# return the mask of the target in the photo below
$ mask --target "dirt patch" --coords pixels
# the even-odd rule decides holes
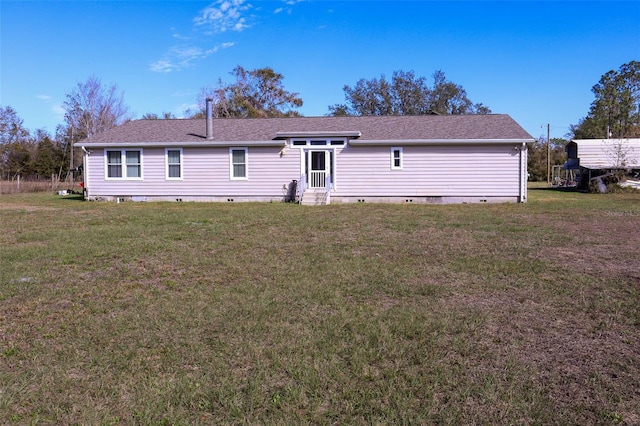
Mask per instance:
[[[592,421],[598,420],[595,412],[599,404],[610,407],[613,400],[627,423],[637,418],[637,402],[640,398],[640,341],[637,331],[637,325],[629,324],[612,314],[608,317],[591,315],[588,308],[580,305],[579,301],[573,306],[556,306],[532,294],[526,295],[516,291],[512,291],[492,296],[456,296],[456,301],[461,307],[479,311],[486,319],[480,331],[479,344],[494,353],[505,363],[513,359],[537,372],[536,379],[547,392],[557,410],[562,411],[581,403]],[[602,401],[603,395],[607,395],[612,401]]]
[[[10,204],[0,203],[0,210],[13,211],[17,210],[30,212],[43,211],[55,211],[62,210],[57,208],[40,206],[20,205],[14,205]]]

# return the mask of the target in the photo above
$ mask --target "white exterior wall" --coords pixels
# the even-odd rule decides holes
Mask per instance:
[[[402,147],[403,165],[402,170],[391,170],[391,146],[348,146],[336,159],[336,186],[331,200],[341,197],[444,197],[452,198],[479,197],[494,197],[525,201],[526,197],[526,187],[524,187],[524,197],[520,197],[523,178],[526,179],[526,149],[521,151],[523,145],[434,145],[420,146],[414,145],[404,146],[400,143],[394,147]]]
[[[248,147],[247,164],[248,180],[230,180],[230,159],[228,147],[183,147],[182,168],[182,180],[166,179],[165,148],[142,148],[142,179],[106,179],[105,174],[105,149],[94,149],[86,159],[86,185],[89,199],[108,199],[116,197],[145,197],[149,199],[198,199],[231,198],[282,199],[286,194],[285,185],[300,177],[300,163],[298,150],[288,150],[285,155],[280,155],[281,147]],[[127,151],[139,148],[126,147]],[[107,149],[119,150],[115,147]]]
[[[354,202],[361,199],[386,202],[404,202],[404,198],[421,197],[414,202],[445,202],[526,201],[526,175],[527,153],[525,144],[448,145],[403,145],[399,142],[395,147],[402,148],[402,170],[391,170],[391,145],[348,145],[335,148],[335,187],[331,194],[331,202]],[[166,179],[165,147],[142,148],[142,179],[105,179],[105,149],[95,147],[85,159],[85,183],[88,199],[109,200],[122,197],[144,200],[223,201],[256,201],[283,200],[287,194],[287,187],[293,179],[299,179],[305,164],[301,156],[303,149],[289,148],[283,151],[281,147],[259,147],[249,146],[248,151],[248,180],[230,180],[229,147],[183,147],[182,168],[182,180]],[[127,151],[139,148],[127,147]]]

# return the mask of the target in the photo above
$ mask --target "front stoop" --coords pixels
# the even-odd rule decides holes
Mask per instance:
[[[305,205],[313,205],[311,206],[326,205],[327,203],[327,197],[326,190],[322,189],[308,189],[303,192],[300,204]]]

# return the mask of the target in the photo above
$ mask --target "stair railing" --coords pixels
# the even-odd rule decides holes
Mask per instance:
[[[331,176],[329,175],[328,174],[325,178],[325,184],[326,198],[325,196],[326,204],[329,205],[330,203],[330,199],[331,185],[332,187],[331,180]]]
[[[301,203],[302,202],[302,198],[304,193],[307,188],[307,183],[306,174],[302,174],[300,177],[297,188],[297,193],[296,195],[299,203]]]

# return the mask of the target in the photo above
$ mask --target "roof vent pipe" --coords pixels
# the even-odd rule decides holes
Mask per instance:
[[[207,98],[206,101],[206,139],[211,140],[213,139],[213,99],[211,98]]]

